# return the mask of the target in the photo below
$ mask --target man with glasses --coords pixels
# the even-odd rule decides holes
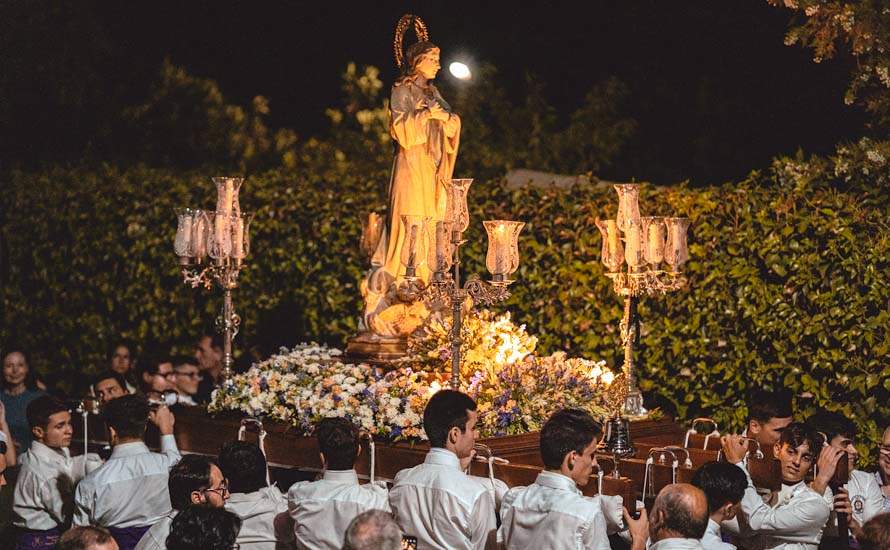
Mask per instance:
[[[174,359],[173,363],[176,376],[175,383],[178,394],[178,403],[183,405],[194,406],[198,404],[195,399],[202,376],[196,361],[192,358],[185,356],[181,356]]]
[[[170,497],[167,485],[170,468],[181,459],[173,433],[175,418],[168,408],[163,406],[152,410],[144,396],[126,395],[105,403],[102,415],[108,427],[113,451],[106,463],[88,475],[78,484],[75,494],[74,525],[98,525],[108,528],[122,550],[131,550],[153,524],[159,521],[171,510]],[[159,428],[161,453],[151,452],[142,440],[149,420]]]
[[[875,479],[881,487],[883,498],[883,512],[890,512],[890,424],[884,430],[881,443],[879,450],[878,465],[878,470],[874,473]]]
[[[140,382],[142,385],[143,393],[151,399],[160,398],[165,392],[172,391],[176,391],[176,373],[173,367],[173,362],[167,357],[154,356],[148,358],[140,368]]]
[[[195,506],[213,508],[222,508],[229,496],[228,484],[220,469],[209,457],[198,455],[187,455],[170,470],[168,485],[170,500],[173,509],[147,531],[136,546],[136,550],[162,550],[166,548],[166,540],[170,532],[173,521],[177,514],[189,507]]]

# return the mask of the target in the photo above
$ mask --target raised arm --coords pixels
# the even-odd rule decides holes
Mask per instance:
[[[173,434],[174,430],[175,417],[168,407],[162,406],[150,412],[149,419],[153,423],[158,427],[160,434],[160,440],[161,452],[167,456],[171,466],[181,459],[181,455],[177,447],[175,437]]]
[[[471,546],[476,549],[495,549],[497,546],[496,530],[497,531],[495,506],[491,495],[488,491],[484,491],[476,500],[469,520],[470,538]]]
[[[391,132],[396,141],[405,149],[425,143],[427,139],[429,121],[432,116],[432,112],[421,95],[411,93],[410,84],[406,83],[393,88],[390,107],[391,111]]]

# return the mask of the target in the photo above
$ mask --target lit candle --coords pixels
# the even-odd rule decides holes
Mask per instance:
[[[647,243],[649,252],[649,256],[654,263],[658,263],[662,261],[663,257],[664,238],[661,229],[661,224],[654,221],[649,224],[648,239]]]
[[[206,230],[205,217],[203,212],[198,212],[193,224],[194,231],[191,243],[194,257],[202,259],[207,255],[206,242]]]
[[[229,216],[223,213],[217,212],[215,218],[215,225],[214,225],[216,241],[216,253],[221,260],[229,256],[231,243],[230,234]]]
[[[628,220],[626,232],[626,259],[628,266],[635,267],[641,264],[641,260],[640,256],[641,252],[641,233],[639,224]]]
[[[606,224],[608,233],[608,244],[609,256],[612,258],[616,257],[619,244],[619,239],[617,221],[615,220],[606,220]]]
[[[233,240],[232,249],[232,256],[237,259],[241,259],[245,257],[243,242],[244,244],[244,221],[242,217],[238,216],[234,218]]]
[[[224,202],[222,212],[226,214],[230,214],[232,210],[234,201],[234,187],[232,179],[227,179],[225,185]]]
[[[507,269],[508,260],[506,257],[506,252],[509,245],[506,238],[506,228],[505,224],[499,224],[496,228],[495,242],[496,244],[496,257],[497,273],[506,273]]]

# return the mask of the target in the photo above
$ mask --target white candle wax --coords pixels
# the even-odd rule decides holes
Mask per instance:
[[[183,214],[177,231],[174,245],[176,254],[185,257],[190,256],[189,251],[191,239],[192,225],[192,217],[188,214]]]
[[[245,257],[244,245],[244,220],[240,216],[235,218],[234,222],[233,233],[232,256],[237,259],[241,259]]]
[[[226,215],[218,212],[215,217],[215,223],[214,227],[215,231],[216,247],[218,258],[225,258],[229,256],[230,252],[231,241],[229,235],[229,217]]]
[[[626,258],[628,266],[638,266],[641,262],[640,258],[641,248],[640,244],[641,234],[639,225],[632,223],[627,224],[626,237]]]
[[[663,242],[661,238],[661,232],[657,223],[652,223],[649,225],[648,238],[648,245],[649,255],[652,260],[657,263],[662,261],[663,249]]]
[[[205,219],[202,214],[197,217],[193,225],[194,229],[191,246],[192,246],[194,257],[201,259],[207,255],[206,244],[206,238],[205,231],[206,233]]]

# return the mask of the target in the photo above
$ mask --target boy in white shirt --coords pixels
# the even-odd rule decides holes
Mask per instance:
[[[734,465],[722,462],[710,462],[699,467],[692,480],[692,484],[704,492],[707,498],[709,514],[708,526],[704,535],[701,539],[701,544],[705,550],[735,550],[736,546],[722,541],[721,522],[731,520],[735,518],[740,508],[740,503],[747,486],[747,479],[742,471]]]
[[[30,448],[21,458],[21,469],[16,483],[13,500],[13,524],[20,530],[19,547],[34,549],[42,548],[49,549],[54,548],[62,532],[70,525],[75,486],[88,472],[102,464],[97,455],[71,457],[68,447],[71,442],[73,431],[70,412],[62,402],[46,394],[28,404],[26,414],[33,437]]]
[[[478,436],[476,404],[468,395],[453,390],[441,390],[430,399],[424,411],[423,423],[431,448],[422,464],[401,471],[396,475],[390,494],[389,502],[397,522],[405,535],[416,536],[420,550],[431,548],[454,550],[492,548],[496,545],[496,514],[493,497],[487,485],[466,475],[464,469],[472,458],[475,442]]]
[[[354,466],[361,449],[358,430],[350,421],[343,418],[327,418],[319,422],[313,433],[318,441],[324,472],[321,480],[310,482],[298,482],[291,487],[287,497],[290,516],[294,521],[295,540],[298,548],[312,550],[337,550],[342,547],[346,530],[353,519],[362,512],[375,509],[389,511],[385,484],[379,482],[360,485]]]
[[[773,494],[769,503],[765,503],[754,487],[743,460],[747,452],[747,442],[738,435],[723,436],[723,451],[728,462],[735,464],[746,474],[748,484],[741,502],[741,507],[746,524],[758,535],[760,549],[816,550],[822,537],[822,532],[832,507],[832,494],[828,486],[843,451],[829,446],[823,446],[818,435],[802,423],[792,423],[783,430],[779,441],[772,450],[781,463],[782,487],[779,492]],[[807,485],[804,479],[814,462],[818,455],[818,471],[812,485]]]
[[[225,508],[239,516],[243,522],[236,541],[242,550],[271,550],[292,544],[294,537],[293,522],[288,513],[288,501],[277,487],[267,483],[268,468],[265,456],[257,445],[242,441],[234,441],[224,446],[219,456],[219,465],[229,484],[230,495]]]
[[[541,431],[540,448],[546,470],[541,472],[534,483],[527,487],[516,487],[507,492],[501,507],[502,522],[498,537],[508,550],[531,548],[559,550],[592,549],[606,550],[610,548],[605,520],[600,499],[583,496],[578,487],[586,486],[596,464],[595,453],[602,434],[602,426],[594,420],[588,412],[578,409],[566,409],[554,413],[548,420]],[[646,535],[640,532],[633,542],[633,549],[644,549]]]
[[[103,416],[109,430],[113,451],[107,462],[84,478],[76,488],[74,521],[75,525],[100,525],[109,530],[122,550],[132,550],[148,529],[170,512],[171,506],[167,484],[170,468],[181,459],[173,434],[174,416],[166,406],[151,410],[145,398],[138,395],[127,395],[107,402],[103,409]],[[161,453],[151,452],[142,440],[149,420],[159,427]]]

